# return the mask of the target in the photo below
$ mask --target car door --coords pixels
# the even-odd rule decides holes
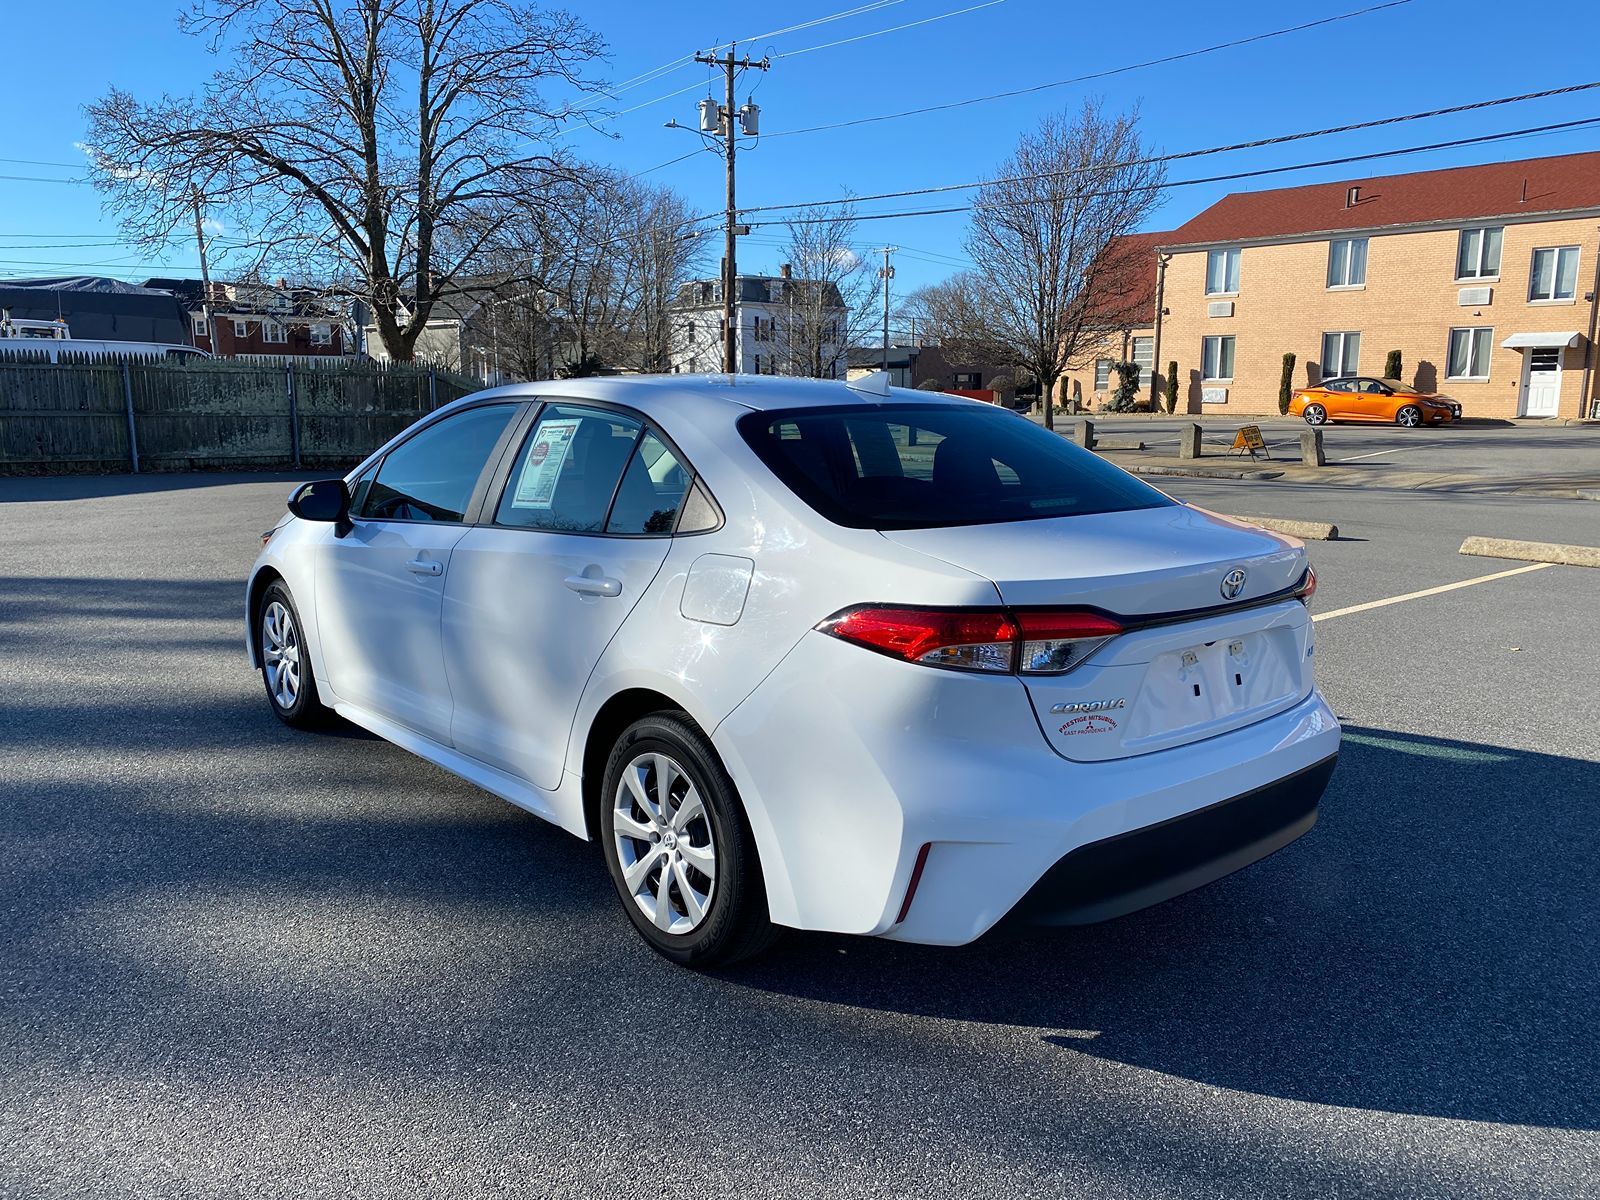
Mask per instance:
[[[602,653],[662,566],[691,476],[674,449],[636,413],[578,403],[558,403],[544,408],[500,473],[482,521],[456,544],[445,589],[442,626],[446,670],[454,700],[452,738],[457,750],[548,790],[559,785],[569,733],[583,689]]]
[[[1352,417],[1363,421],[1384,422],[1390,420],[1394,406],[1387,388],[1378,380],[1364,377],[1353,380],[1351,401]]]
[[[357,481],[350,531],[342,537],[329,536],[318,554],[316,611],[328,684],[338,697],[448,745],[450,705],[440,638],[441,606],[453,549],[465,533],[475,495],[481,495],[521,403],[498,403],[469,407],[429,424],[387,453],[370,480]]]
[[[1318,390],[1321,394],[1316,398],[1324,405],[1329,420],[1345,419],[1349,414],[1349,381],[1335,379],[1322,382]]]

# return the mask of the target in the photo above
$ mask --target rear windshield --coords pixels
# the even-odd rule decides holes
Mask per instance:
[[[905,404],[817,408],[749,414],[738,421],[742,435],[771,470],[806,503],[833,523],[854,528],[905,529],[1005,522],[1153,508],[1174,503],[1159,492],[1021,416],[991,407]]]

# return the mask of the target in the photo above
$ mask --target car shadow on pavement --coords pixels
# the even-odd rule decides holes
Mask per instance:
[[[1347,728],[1342,758],[1313,832],[1275,856],[1209,888],[1107,925],[1030,934],[949,950],[813,935],[793,935],[774,954],[726,973],[742,985],[839,1004],[968,1022],[997,1023],[1035,1029],[1043,1040],[1087,1054],[1225,1088],[1323,1104],[1473,1120],[1600,1129],[1600,1090],[1594,1086],[1593,1031],[1600,1019],[1593,800],[1600,795],[1600,764],[1372,729]]]

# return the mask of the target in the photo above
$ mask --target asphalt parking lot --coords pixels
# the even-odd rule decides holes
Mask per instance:
[[[1267,861],[1200,892],[1104,926],[945,950],[794,934],[769,956],[716,975],[694,975],[657,959],[629,929],[594,849],[356,729],[300,735],[274,720],[241,648],[241,584],[262,530],[280,514],[288,477],[209,475],[0,481],[0,1195],[13,1196],[741,1196],[1600,1196],[1600,898],[1595,811],[1600,794],[1600,572],[1554,566],[1319,622],[1319,679],[1348,731],[1342,760],[1313,833]],[[1600,545],[1600,504],[1529,497],[1169,479],[1173,493],[1220,511],[1337,521],[1348,540],[1314,544],[1320,615],[1517,566],[1455,553],[1467,533]]]

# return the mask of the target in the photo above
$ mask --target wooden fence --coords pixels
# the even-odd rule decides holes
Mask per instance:
[[[473,381],[424,366],[363,361],[249,360],[63,357],[59,363],[28,353],[0,352],[0,474],[348,466],[424,414],[480,387]]]

